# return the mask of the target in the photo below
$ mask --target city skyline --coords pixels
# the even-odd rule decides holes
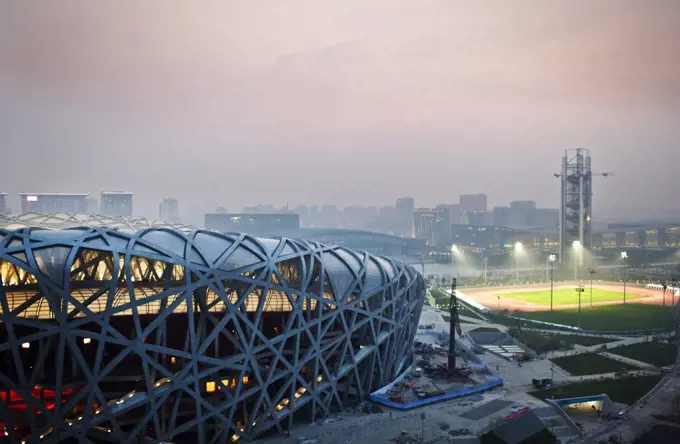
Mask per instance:
[[[520,198],[535,200],[539,206],[554,206],[559,198],[559,158],[565,149],[585,147],[592,151],[594,170],[616,172],[616,177],[596,182],[593,208],[680,207],[680,198],[674,190],[680,133],[680,69],[673,45],[680,37],[675,19],[680,11],[679,2],[659,0],[654,8],[632,1],[573,2],[519,1],[510,8],[499,2],[350,1],[323,7],[309,0],[291,1],[285,6],[236,2],[174,5],[173,9],[153,0],[141,7],[135,2],[107,2],[94,6],[76,3],[5,2],[0,8],[0,42],[0,71],[0,145],[11,154],[12,168],[4,169],[0,189],[7,193],[51,189],[95,194],[102,189],[130,189],[136,191],[139,214],[154,215],[163,192],[187,203],[182,211],[200,214],[220,205],[233,209],[260,202],[311,202],[366,205],[391,202],[396,196],[413,195],[424,207],[449,202],[452,195],[484,191],[494,204]],[[164,191],[147,192],[162,182]]]

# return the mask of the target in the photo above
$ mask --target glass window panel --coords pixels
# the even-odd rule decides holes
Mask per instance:
[[[229,271],[254,265],[263,262],[261,258],[250,251],[243,247],[240,247],[235,250],[232,253],[219,267],[221,270]]]
[[[186,240],[168,231],[156,230],[151,230],[142,235],[140,239],[141,239],[159,248],[167,250],[178,255],[179,256],[184,257]]]
[[[69,247],[59,246],[54,247],[38,248],[33,250],[33,254],[39,268],[43,274],[47,276],[59,285],[63,285],[65,266],[68,256],[71,250]]]
[[[234,243],[230,238],[228,238],[221,236],[215,233],[203,232],[198,232],[193,240],[194,244],[199,250],[207,262],[211,265]]]

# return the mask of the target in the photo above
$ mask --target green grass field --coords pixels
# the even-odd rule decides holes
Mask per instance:
[[[608,352],[633,359],[651,364],[655,366],[660,367],[671,365],[675,363],[677,355],[677,348],[674,344],[658,343],[650,342],[652,343],[639,343],[610,349]]]
[[[551,359],[551,361],[574,376],[578,376],[617,372],[623,370],[632,370],[636,368],[626,364],[615,360],[604,357],[595,353],[585,353],[577,355],[568,356]]]
[[[514,292],[493,294],[497,296],[541,305],[550,306],[550,290],[540,291]],[[574,304],[579,304],[578,293],[573,289],[558,289],[553,291],[553,306],[558,306]],[[621,292],[593,288],[592,299],[592,303],[602,302],[623,301],[623,293]],[[590,288],[586,288],[581,297],[581,305],[590,305]],[[626,300],[640,299],[645,296],[626,294]]]
[[[649,376],[627,377],[604,380],[595,380],[585,381],[573,384],[561,385],[548,390],[530,392],[530,395],[540,399],[544,399],[553,397],[558,399],[594,395],[604,393],[608,394],[615,402],[623,403],[628,405],[632,404],[655,387],[661,379],[663,375],[653,375]]]
[[[577,309],[569,309],[550,311],[516,313],[517,316],[528,319],[580,327],[585,330],[596,331],[654,330],[672,328],[673,324],[671,316],[672,312],[670,308],[643,304],[627,304],[625,305],[613,305],[588,308],[583,308],[580,317]]]

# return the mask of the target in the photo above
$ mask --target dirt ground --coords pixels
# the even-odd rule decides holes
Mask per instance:
[[[522,286],[494,287],[468,289],[462,291],[465,295],[474,299],[481,304],[493,310],[502,309],[507,309],[511,311],[544,311],[549,310],[549,303],[545,305],[517,300],[501,296],[506,293],[550,290],[550,285],[526,285]],[[663,304],[663,292],[659,290],[653,290],[627,284],[625,293],[643,296],[643,298],[627,301],[627,303],[661,305]],[[593,284],[593,288],[614,291],[623,292],[623,285],[607,284]],[[622,301],[593,302],[593,306],[599,306],[621,304]],[[578,304],[556,305],[554,309],[578,308]],[[552,289],[573,289],[575,285],[555,285]],[[666,304],[670,307],[672,295],[667,290],[666,295]],[[495,296],[500,294],[500,300]],[[583,297],[587,301],[587,296]]]

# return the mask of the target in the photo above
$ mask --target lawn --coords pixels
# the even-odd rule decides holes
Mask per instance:
[[[617,341],[616,339],[605,338],[601,337],[591,336],[569,335],[556,335],[560,340],[566,343],[571,345],[592,346],[597,345],[604,344]]]
[[[677,354],[677,347],[672,344],[652,342],[629,345],[615,348],[608,350],[608,352],[640,361],[659,367],[671,365],[676,362]]]
[[[580,326],[583,330],[600,331],[652,330],[664,330],[671,329],[673,324],[671,317],[671,308],[642,304],[627,304],[625,305],[613,305],[588,308],[583,308],[580,317],[577,309],[568,309],[551,311],[531,312],[525,312],[517,313],[516,316],[528,319],[574,326]]]
[[[603,380],[592,380],[571,384],[558,386],[548,390],[535,391],[530,393],[533,396],[540,399],[553,398],[559,399],[601,394],[605,393],[616,402],[631,405],[655,387],[661,379],[663,375],[653,375],[649,376],[626,377]]]
[[[539,332],[529,331],[523,331],[523,334],[520,334],[518,329],[514,328],[510,328],[508,332],[512,337],[527,345],[531,349],[538,353],[544,353],[556,350],[568,350],[573,347],[569,344],[561,341],[561,336],[547,334]]]
[[[493,294],[497,296],[548,306],[550,305],[550,290],[543,291],[513,292]],[[558,289],[553,291],[553,306],[557,306],[575,304],[579,302],[578,294],[575,289]],[[622,292],[593,288],[592,299],[593,303],[600,302],[623,301],[623,294]],[[586,287],[585,291],[582,293],[581,300],[582,305],[590,305],[590,288]],[[645,297],[640,295],[626,294],[626,300],[639,299]]]
[[[568,372],[572,375],[578,376],[617,372],[624,370],[632,370],[637,368],[621,362],[601,356],[595,353],[584,353],[582,354],[551,359],[552,362]]]

